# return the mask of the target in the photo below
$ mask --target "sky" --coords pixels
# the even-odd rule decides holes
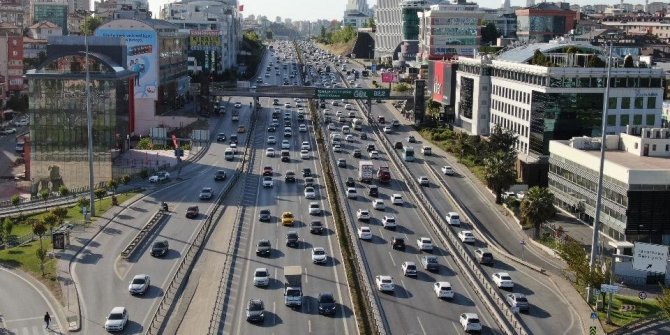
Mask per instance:
[[[318,19],[341,20],[346,6],[347,0],[238,0],[239,5],[244,5],[244,11],[242,12],[244,16],[255,15],[264,15],[272,20],[279,15],[282,19],[289,18],[293,20],[307,20],[314,21]],[[618,4],[621,0],[566,0],[572,4],[578,4],[582,5],[591,4]],[[501,0],[469,0],[478,3],[481,7],[496,8],[500,7]],[[164,4],[173,1],[167,0],[149,0],[152,12],[157,16],[160,7]],[[527,0],[511,0],[511,6],[525,6]],[[639,4],[644,3],[644,0],[625,0],[626,3]],[[367,0],[370,5],[376,4],[377,0]],[[537,4],[542,0],[536,0]]]

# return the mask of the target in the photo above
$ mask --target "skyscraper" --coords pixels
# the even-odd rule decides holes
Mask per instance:
[[[348,11],[357,11],[364,14],[368,14],[369,8],[366,0],[348,0],[346,7],[347,12]]]

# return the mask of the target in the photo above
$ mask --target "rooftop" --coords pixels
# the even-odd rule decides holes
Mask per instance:
[[[638,156],[622,150],[605,150],[605,159],[610,162],[622,166],[631,170],[670,170],[670,158],[664,157],[656,157]],[[600,158],[600,150],[581,150],[598,159]],[[568,141],[560,141],[563,143],[569,145]]]
[[[520,63],[526,63],[533,58],[535,51],[538,50],[545,54],[564,49],[573,46],[583,50],[584,49],[589,49],[593,51],[597,54],[600,54],[604,52],[602,48],[593,45],[587,42],[560,40],[553,40],[546,43],[536,43],[524,45],[509,50],[502,53],[496,57],[496,60]]]

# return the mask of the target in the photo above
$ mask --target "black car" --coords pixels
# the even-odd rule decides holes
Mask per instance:
[[[284,162],[290,162],[290,156],[288,156],[282,155],[281,157],[281,161]]]
[[[353,152],[353,157],[356,158],[361,158],[362,156],[361,150],[359,149],[354,149]]]
[[[215,175],[214,179],[216,180],[214,181],[221,181],[225,180],[226,176],[226,174],[224,170],[218,170]]]
[[[292,171],[287,171],[285,174],[285,182],[295,182],[295,173]]]
[[[394,143],[394,147],[395,149],[399,149],[401,150],[403,149],[403,145],[402,142],[398,141]]]
[[[368,144],[367,148],[367,152],[375,151],[376,149],[374,144]]]
[[[238,144],[238,136],[235,134],[234,134],[230,136],[230,141],[231,145],[233,143]]]
[[[299,236],[297,232],[295,231],[289,231],[286,235],[286,246],[292,247],[296,247],[298,246]]]
[[[270,126],[267,128],[267,132],[274,132],[276,131],[276,127],[272,126]]]
[[[256,253],[256,255],[261,256],[269,256],[271,253],[272,248],[271,247],[271,242],[266,239],[262,239],[257,242]]]
[[[333,294],[329,292],[324,292],[319,294],[317,299],[318,301],[318,308],[319,314],[328,315],[334,315],[336,312],[336,303]]]
[[[258,216],[259,221],[269,221],[271,218],[271,213],[269,209],[261,209],[259,213],[259,218]]]
[[[348,177],[345,182],[346,186],[350,187],[354,187],[355,185],[355,181],[353,177]]]
[[[375,185],[370,185],[368,188],[368,195],[372,197],[377,197],[379,196],[378,187]]]
[[[310,177],[312,176],[311,169],[309,168],[303,168],[303,177]]]
[[[218,133],[217,138],[217,142],[221,142],[226,140],[226,137],[224,133]]]
[[[315,234],[322,234],[324,229],[323,224],[319,221],[312,221],[310,224],[310,233]]]
[[[249,322],[262,322],[264,319],[264,302],[260,299],[250,299],[247,305],[246,312],[246,320]]]
[[[365,133],[361,133],[360,138],[362,140],[367,140],[368,138],[367,134]]]
[[[169,244],[167,240],[163,240],[159,241],[155,241],[152,246],[151,249],[150,254],[153,256],[158,257],[165,256],[167,253],[169,249]]]
[[[405,248],[405,241],[403,237],[398,236],[394,236],[392,240],[392,248],[395,249],[404,250]]]

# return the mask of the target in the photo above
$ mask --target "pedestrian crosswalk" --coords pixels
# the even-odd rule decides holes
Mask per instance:
[[[57,324],[52,324],[48,329],[44,327],[44,323],[36,324],[13,327],[10,325],[6,328],[0,327],[0,334],[25,335],[57,335],[64,334],[60,330]]]

